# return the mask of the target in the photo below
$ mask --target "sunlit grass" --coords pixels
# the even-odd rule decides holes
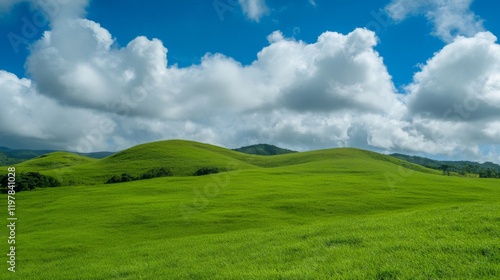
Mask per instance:
[[[200,177],[186,176],[162,178],[110,185],[74,186],[39,190],[17,194],[18,210],[18,261],[16,274],[7,274],[7,264],[0,273],[0,279],[498,279],[500,275],[500,195],[498,180],[441,176],[410,165],[407,166],[423,172],[402,168],[403,162],[388,160],[383,156],[353,149],[330,150],[308,154],[297,154],[266,158],[246,156],[222,149],[212,153],[221,155],[221,165],[241,161],[243,169]],[[5,241],[7,231],[2,229],[0,237]],[[192,155],[204,152],[194,149]],[[1,212],[6,216],[4,203]],[[201,160],[190,163],[197,166]]]

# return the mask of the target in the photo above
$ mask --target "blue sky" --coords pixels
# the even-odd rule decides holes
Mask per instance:
[[[328,30],[347,33],[358,27],[364,27],[377,32],[380,42],[376,49],[383,57],[396,85],[400,86],[411,82],[414,73],[418,70],[417,65],[423,63],[445,44],[431,34],[432,27],[423,16],[416,16],[396,25],[382,10],[390,1],[385,0],[359,1],[340,0],[336,1],[316,1],[316,7],[307,1],[266,1],[270,11],[268,16],[264,16],[257,22],[247,18],[239,7],[228,0],[211,1],[205,0],[191,1],[150,1],[153,5],[144,5],[144,1],[135,0],[115,1],[103,1],[93,0],[87,9],[87,18],[97,22],[107,28],[116,39],[118,44],[125,44],[139,35],[161,39],[169,50],[169,61],[184,67],[200,62],[201,57],[207,52],[222,53],[247,65],[256,59],[256,53],[267,45],[266,36],[276,30],[280,30],[287,36],[313,43],[320,34]],[[24,63],[29,53],[26,46],[17,54],[6,36],[2,36],[0,50],[3,55],[2,68],[21,76],[25,75]],[[37,11],[32,9],[28,3],[21,3],[1,18],[1,34],[12,32],[22,33],[23,17],[31,19]],[[500,31],[500,19],[495,14],[497,2],[491,0],[473,2],[472,9],[484,18],[486,28],[496,34]],[[42,26],[36,34],[29,42],[32,43],[41,37],[44,31],[49,29],[48,24]]]
[[[499,162],[500,125],[498,121],[500,99],[497,80],[497,37],[500,32],[497,1],[461,0],[289,1],[269,0],[125,1],[47,0],[6,0],[0,7],[0,43],[0,85],[2,102],[23,117],[16,120],[34,123],[33,128],[19,129],[11,122],[0,123],[0,145],[37,148],[116,150],[147,141],[174,138],[185,138],[231,147],[267,142],[301,150],[342,146],[354,146],[387,152],[402,152],[448,158],[465,157]],[[139,89],[147,92],[147,96],[119,112],[109,109],[116,100],[121,100]],[[463,74],[456,69],[471,69],[470,81],[448,82]],[[53,108],[53,115],[37,107],[34,100]],[[108,132],[98,127],[104,121],[114,125]],[[76,127],[68,130],[52,128],[57,119],[62,127]],[[145,86],[148,77],[163,82]],[[13,38],[22,38],[22,43],[13,46]],[[90,115],[97,119],[85,121]],[[167,65],[160,63],[166,57]]]
[[[328,30],[347,33],[358,27],[365,27],[377,32],[380,42],[376,49],[382,54],[390,71],[398,85],[410,83],[417,63],[422,63],[444,45],[440,40],[430,35],[431,29],[424,17],[416,17],[397,25],[384,13],[383,9],[388,2],[384,0],[366,1],[316,1],[316,7],[307,1],[267,1],[270,11],[268,16],[264,16],[257,22],[247,18],[238,5],[231,4],[231,0],[210,1],[206,0],[192,1],[149,1],[155,5],[144,5],[144,1],[135,0],[117,1],[99,1],[93,0],[87,10],[87,18],[99,23],[111,32],[119,44],[126,44],[139,35],[161,39],[169,50],[169,61],[184,67],[200,62],[201,57],[207,52],[222,53],[247,65],[256,59],[256,53],[267,45],[266,36],[276,30],[281,30],[286,36],[313,43],[320,34]],[[24,73],[24,63],[29,53],[26,47],[20,52],[16,53],[7,37],[3,35],[0,47],[1,53],[6,54],[1,67],[23,77]],[[1,33],[6,34],[10,32],[22,33],[23,17],[31,19],[37,11],[32,9],[28,3],[18,5],[2,18]],[[34,38],[29,40],[32,43],[41,37],[44,31],[49,29],[48,24],[41,27]],[[491,20],[498,18],[492,14]],[[493,11],[486,8],[484,12]],[[490,24],[496,27],[500,24]],[[407,55],[409,50],[413,55]],[[218,13],[216,6],[220,9]]]

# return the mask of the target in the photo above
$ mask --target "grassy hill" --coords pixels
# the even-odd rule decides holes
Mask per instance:
[[[12,150],[8,148],[4,147],[0,147],[0,165],[10,165],[15,164],[31,159],[35,158],[41,155],[50,153],[55,151],[44,150],[40,150],[36,151],[32,150]]]
[[[63,152],[65,151],[43,150],[12,150],[4,147],[0,147],[4,149],[0,151],[0,166],[12,165],[20,163],[48,154],[58,152]],[[94,152],[96,153],[79,154],[86,157],[97,159],[101,159],[115,153],[109,152]]]
[[[79,155],[66,152],[53,152],[53,153],[41,155],[34,159],[28,160],[18,164],[15,166],[21,171],[25,170],[34,172],[33,171],[37,172],[42,171],[58,169],[75,166],[77,165],[91,163],[98,160]]]
[[[170,140],[139,145],[115,154],[100,160],[93,159],[65,152],[58,152],[46,155],[15,165],[19,172],[32,171],[38,171],[45,175],[56,178],[64,185],[88,185],[103,184],[113,176],[125,173],[137,177],[154,168],[166,168],[172,171],[173,176],[192,176],[201,168],[215,168],[221,171],[274,167],[294,165],[304,165],[304,169],[310,168],[314,169],[318,165],[331,163],[333,159],[339,166],[345,163],[344,169],[364,168],[366,157],[406,167],[416,171],[439,174],[439,172],[387,156],[372,152],[357,149],[343,148],[297,153],[293,153],[271,156],[251,155],[211,145],[196,142],[179,140]]]
[[[75,155],[65,165],[61,165],[61,153],[48,154],[48,159],[39,158],[19,164],[14,166],[20,171],[35,170],[58,179],[64,185],[88,185],[103,184],[113,176],[125,173],[135,176],[139,176],[152,169],[161,167],[170,169],[174,176],[192,176],[199,169],[205,167],[215,167],[222,171],[237,169],[253,168],[257,167],[241,160],[251,156],[211,145],[194,142],[177,140],[171,140],[139,145],[112,155],[103,159],[97,160]],[[51,163],[50,159],[54,159],[56,163]],[[39,165],[45,167],[40,169]]]
[[[209,145],[184,141],[162,141],[138,146],[104,159],[65,167],[73,178],[91,178],[94,173],[100,176],[108,171],[99,168],[112,168],[134,172],[154,166],[171,164],[180,176],[151,179],[119,184],[63,187],[23,192],[16,195],[18,227],[17,273],[9,274],[6,269],[0,270],[0,279],[164,279],[167,274],[169,279],[498,279],[500,274],[500,191],[498,180],[441,176],[438,172],[391,157],[357,149],[336,149],[272,156],[253,156]],[[198,167],[207,165],[229,166],[232,171],[204,176],[187,176]],[[8,231],[2,230],[0,239],[6,240]],[[0,211],[5,218],[7,206],[3,205]]]
[[[56,152],[59,151],[49,150],[39,150],[17,149],[10,149],[6,147],[0,147],[0,166],[11,165],[17,164],[28,160],[36,158],[40,156]],[[92,158],[99,159],[114,154],[111,152],[96,152],[94,153],[80,154],[80,155]]]

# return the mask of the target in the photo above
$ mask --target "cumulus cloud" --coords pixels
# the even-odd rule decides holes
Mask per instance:
[[[313,111],[326,112],[352,109],[367,112],[394,113],[402,113],[403,109],[395,93],[391,78],[379,54],[373,49],[378,41],[374,33],[365,29],[358,29],[346,35],[333,32],[324,32],[315,44],[306,44],[289,40],[282,40],[271,45],[259,53],[259,62],[267,63],[273,65],[272,67],[285,67],[289,71],[278,73],[286,79],[290,80],[280,88],[280,96],[278,104],[282,104],[289,109],[297,111]]]
[[[410,16],[423,14],[434,26],[433,34],[446,42],[451,42],[457,35],[472,36],[481,31],[484,31],[483,20],[476,15],[470,9],[473,0],[394,0],[385,8],[391,18],[398,22],[402,21]]]
[[[30,144],[37,143],[39,147],[66,148],[75,147],[74,141],[82,135],[82,131],[89,131],[99,125],[96,116],[101,121],[110,121],[106,116],[98,112],[77,108],[71,108],[62,106],[55,101],[38,93],[32,81],[24,78],[20,79],[16,76],[10,73],[0,70],[0,93],[2,101],[0,104],[0,133],[4,145],[16,145],[18,141],[23,141]]]
[[[238,0],[240,4],[244,14],[250,19],[254,21],[259,22],[261,18],[267,14],[268,14],[269,10],[265,2],[265,0]]]
[[[463,122],[483,121],[500,117],[500,45],[496,43],[497,38],[489,32],[482,32],[471,38],[459,37],[452,43],[446,46],[424,65],[414,78],[414,82],[406,88],[409,92],[408,101],[408,106],[412,114],[420,115],[439,119],[465,121]]]
[[[469,38],[459,37],[440,51],[423,66],[403,95],[397,92],[381,56],[374,50],[379,40],[374,33],[366,29],[356,29],[347,34],[325,32],[314,42],[309,43],[285,37],[281,31],[275,31],[267,37],[269,44],[259,52],[255,61],[246,65],[222,54],[206,54],[199,64],[181,68],[168,63],[168,50],[160,40],[139,36],[123,47],[116,46],[114,36],[98,23],[73,16],[82,12],[79,5],[69,7],[67,16],[53,18],[51,28],[32,48],[26,65],[31,81],[0,70],[0,135],[3,145],[65,149],[84,152],[123,149],[139,143],[172,138],[189,139],[230,147],[266,142],[298,150],[351,146],[389,151],[452,155],[469,155],[482,159],[491,159],[499,155],[494,149],[485,152],[484,146],[500,143],[500,126],[498,122],[500,102],[500,52],[495,36],[486,31]]]
[[[41,93],[58,100],[63,104],[116,113],[115,103],[124,97],[137,95],[142,98],[126,112],[132,116],[168,119],[183,118],[204,119],[214,110],[229,113],[239,113],[279,106],[296,111],[329,111],[361,108],[368,111],[388,112],[401,110],[401,104],[396,97],[391,79],[378,53],[373,50],[377,40],[374,33],[365,29],[358,29],[347,35],[331,32],[323,33],[313,45],[285,38],[281,32],[274,32],[268,37],[270,45],[257,54],[258,59],[251,64],[245,66],[221,54],[207,54],[202,60],[201,64],[186,68],[167,67],[167,50],[159,40],[138,37],[123,48],[114,48],[111,34],[95,22],[80,18],[46,33],[41,40],[32,47],[32,53],[27,63],[28,69]],[[74,40],[68,40],[73,34],[79,34]]]
[[[333,32],[324,32],[315,43],[310,44],[285,37],[278,30],[269,36],[269,45],[257,54],[258,59],[249,65],[244,65],[221,54],[207,54],[199,65],[183,68],[168,65],[167,50],[159,40],[138,37],[122,48],[115,47],[112,35],[97,23],[83,19],[74,19],[60,25],[56,24],[31,49],[31,54],[26,65],[33,80],[22,80],[33,96],[41,98],[64,111],[74,108],[95,116],[97,112],[116,126],[116,130],[104,137],[96,137],[100,132],[73,134],[53,138],[65,139],[73,149],[81,147],[77,143],[93,143],[91,150],[123,148],[140,142],[168,138],[185,138],[229,146],[237,146],[252,139],[273,140],[299,148],[310,147],[326,147],[332,145],[347,145],[348,132],[356,115],[374,112],[387,115],[398,115],[405,109],[395,94],[393,85],[381,58],[373,49],[378,41],[374,33],[365,29],[357,29],[346,35]],[[39,133],[32,136],[43,140],[46,135]],[[74,119],[75,128],[79,126],[79,119]],[[69,122],[72,117],[60,117]],[[13,130],[10,135],[19,135]],[[82,132],[87,129],[75,129]]]
[[[415,127],[421,134],[439,144],[443,150],[448,150],[448,154],[455,153],[461,153],[481,159],[484,155],[480,147],[493,147],[500,142],[500,136],[498,122],[500,115],[500,88],[499,84],[500,70],[500,46],[496,42],[497,38],[489,32],[481,32],[470,38],[458,37],[451,43],[438,52],[422,66],[421,71],[415,74],[413,82],[406,89],[408,93],[406,100],[409,114]],[[491,160],[492,154],[488,152],[488,159]],[[494,160],[498,162],[499,158]]]

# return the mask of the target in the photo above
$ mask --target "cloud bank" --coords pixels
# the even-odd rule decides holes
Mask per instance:
[[[364,29],[356,29],[347,34],[324,32],[315,42],[309,43],[285,37],[279,30],[268,36],[269,44],[258,53],[255,61],[246,66],[222,54],[205,54],[200,64],[182,68],[168,64],[168,50],[160,40],[137,37],[122,48],[116,46],[112,34],[97,23],[81,17],[54,17],[51,30],[31,47],[31,54],[26,63],[31,79],[21,78],[5,71],[0,72],[0,135],[3,145],[64,149],[84,152],[123,149],[142,142],[176,138],[195,140],[230,147],[265,142],[299,150],[349,146],[387,151],[453,156],[465,155],[483,160],[500,161],[497,146],[500,140],[500,47],[495,36],[488,32],[481,32],[471,37],[457,37],[424,64],[404,93],[397,92],[381,56],[374,49],[379,41],[374,32]],[[68,9],[69,14],[80,13],[80,5]]]

